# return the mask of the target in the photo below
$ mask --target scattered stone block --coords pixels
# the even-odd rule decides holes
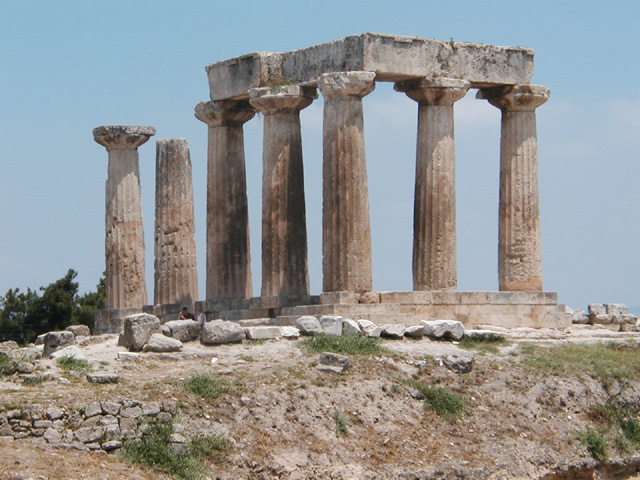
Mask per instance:
[[[52,332],[48,332],[43,339],[44,349],[43,355],[47,357],[51,355],[55,351],[73,344],[75,338],[72,332],[66,331],[56,331]]]
[[[174,352],[182,350],[183,346],[181,341],[171,337],[167,337],[160,333],[152,334],[144,348],[145,351],[157,352],[158,353],[170,352]]]
[[[24,349],[20,349],[18,356],[19,359],[24,362],[34,362],[42,357],[42,352],[33,344],[31,344]]]
[[[576,309],[578,310],[575,310],[571,317],[571,320],[573,324],[587,324],[591,321],[590,320],[589,314],[585,311],[581,309]]]
[[[127,362],[134,362],[138,360],[139,359],[139,355],[137,353],[133,352],[118,352],[117,355],[117,359],[118,361]]]
[[[79,429],[74,432],[74,439],[84,444],[93,443],[99,441],[102,437],[104,433],[104,427],[84,427]]]
[[[238,323],[221,320],[215,320],[206,323],[202,329],[201,342],[206,345],[210,345],[241,342],[246,337],[243,329]]]
[[[161,407],[160,403],[156,402],[143,402],[141,406],[142,411],[143,415],[151,416],[155,416],[161,412]]]
[[[134,419],[143,416],[142,408],[140,406],[137,406],[133,407],[123,407],[120,412],[121,419],[122,418],[129,418]]]
[[[493,341],[506,338],[505,333],[488,330],[466,330],[464,333],[464,337],[471,340],[488,341]]]
[[[180,456],[184,456],[188,455],[188,446],[185,437],[178,433],[174,433],[169,436],[169,447],[174,454]]]
[[[588,307],[588,312],[590,317],[594,317],[597,315],[603,315],[607,313],[606,310],[605,306],[602,304],[589,304]]]
[[[434,338],[449,338],[455,340],[460,340],[465,333],[464,326],[461,322],[452,320],[438,320],[430,321],[424,320],[420,323],[424,326],[424,335]]]
[[[381,328],[370,321],[365,319],[360,319],[357,323],[366,337],[380,337],[382,330]]]
[[[321,371],[324,371],[334,373],[341,373],[345,371],[349,368],[350,364],[350,360],[348,356],[346,356],[328,352],[323,352],[319,357],[318,364],[316,368]]]
[[[301,316],[296,321],[296,326],[300,331],[304,335],[308,335],[312,336],[322,333],[322,327],[318,319],[312,316]]]
[[[443,364],[446,368],[459,374],[464,374],[470,372],[473,366],[475,354],[470,353],[466,354],[460,353],[461,354],[455,353],[457,354],[446,355],[442,360]]]
[[[64,415],[64,411],[56,407],[52,406],[51,406],[46,409],[46,417],[52,421],[61,419]]]
[[[60,349],[52,353],[51,353],[50,357],[56,359],[60,358],[67,357],[73,358],[77,360],[87,360],[83,353],[81,349],[74,345],[71,345]]]
[[[401,339],[404,337],[405,327],[404,325],[394,324],[388,324],[381,327],[381,336],[394,339]]]
[[[625,304],[604,304],[605,309],[607,314],[617,315],[621,315],[628,314],[628,310]]]
[[[89,383],[96,384],[114,384],[119,382],[120,377],[116,374],[87,374],[87,379]]]
[[[83,336],[88,337],[86,336],[90,336],[90,330],[88,326],[86,325],[69,325],[65,330],[73,333],[74,337]]]
[[[124,331],[120,339],[121,344],[136,351],[141,351],[150,338],[155,333],[161,333],[160,320],[154,315],[143,313],[126,316],[124,322]]]
[[[44,345],[44,339],[46,335],[46,333],[44,334],[42,334],[36,337],[36,339],[34,343],[36,345]]]
[[[100,402],[93,402],[85,406],[84,410],[84,414],[85,418],[89,418],[98,415],[102,415],[103,411]]]
[[[62,433],[59,432],[53,428],[49,428],[44,432],[43,436],[47,443],[58,443],[62,442],[63,437]]]
[[[169,329],[169,336],[182,342],[185,342],[197,340],[200,335],[200,327],[197,321],[191,320],[174,320],[165,323],[163,326]]]
[[[610,314],[599,314],[594,316],[590,316],[591,322],[591,323],[595,324],[599,324],[606,325],[614,323],[614,320],[615,316]]]
[[[413,326],[406,327],[404,334],[406,336],[415,338],[419,338],[423,336],[424,332],[424,326],[422,325],[411,325]]]
[[[301,333],[299,329],[295,327],[289,326],[283,326],[282,328],[281,326],[282,335],[284,338],[289,339],[296,339],[300,337]]]
[[[109,441],[102,443],[101,446],[102,449],[108,452],[118,449],[122,447],[122,442],[118,440],[109,440]]]
[[[360,327],[356,321],[352,319],[343,319],[342,326],[342,335],[347,336],[362,336],[363,333]]]
[[[257,326],[255,327],[247,327],[244,329],[246,338],[251,339],[259,340],[278,339],[282,337],[282,331],[280,327],[276,326]]]
[[[324,334],[331,335],[342,336],[342,328],[343,318],[340,316],[322,316],[320,320],[321,327]]]

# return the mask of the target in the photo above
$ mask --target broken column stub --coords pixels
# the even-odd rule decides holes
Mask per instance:
[[[316,88],[288,85],[250,90],[250,104],[264,114],[263,155],[262,216],[262,296],[297,295],[309,295],[306,223],[300,111],[310,105],[317,96]]]
[[[147,304],[147,297],[145,277],[145,258],[139,173],[138,147],[148,141],[151,136],[155,135],[155,128],[147,126],[102,126],[94,129],[93,134],[96,142],[106,147],[109,156],[108,175],[106,185],[106,210],[105,221],[106,227],[105,250],[106,263],[105,308],[118,308],[141,307]]]
[[[159,139],[156,144],[156,198],[155,221],[155,248],[154,305],[175,304],[191,305],[198,300],[198,291],[196,261],[195,232],[192,173],[189,150],[186,139]]]
[[[413,290],[453,290],[457,289],[455,158],[454,123],[454,102],[463,98],[470,86],[469,81],[437,77],[396,83],[395,88],[419,103],[414,208],[413,274]]]
[[[340,72],[322,75],[317,83],[324,99],[323,128],[323,292],[351,291],[362,293],[372,290],[372,256],[366,164],[364,142],[364,127],[362,98],[375,89],[375,72]]]
[[[206,67],[211,99],[246,98],[251,88],[262,87],[287,79],[296,84],[316,85],[317,79],[324,73],[348,71],[376,72],[378,81],[400,81],[412,78],[431,76],[468,79],[474,88],[486,87],[500,84],[528,84],[534,69],[534,53],[532,49],[517,47],[506,47],[374,33],[363,33],[337,40],[293,51],[279,53],[257,52],[215,63]]]
[[[550,91],[547,87],[535,85],[519,85],[498,87],[478,91],[477,97],[488,101],[502,111],[501,130],[499,216],[499,240],[498,253],[499,287],[501,291],[542,291],[541,254],[541,240],[539,208],[536,109],[548,100]]]
[[[201,102],[195,108],[195,117],[208,124],[207,185],[207,236],[206,300],[216,300],[230,298],[246,299],[252,297],[252,285],[250,265],[249,231],[243,125],[256,114],[247,101],[228,100],[215,102]]]

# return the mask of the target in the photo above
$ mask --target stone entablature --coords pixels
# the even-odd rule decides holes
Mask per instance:
[[[518,47],[506,47],[371,33],[364,33],[322,44],[284,53],[257,52],[212,64],[206,67],[211,99],[247,98],[250,88],[263,87],[287,79],[296,84],[316,86],[318,77],[325,73],[351,71],[375,72],[377,81],[400,81],[412,78],[430,76],[466,79],[474,89],[498,85],[529,84],[533,71],[534,50]]]

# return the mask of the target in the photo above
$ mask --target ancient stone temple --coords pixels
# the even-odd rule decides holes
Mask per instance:
[[[564,306],[557,304],[557,293],[542,291],[536,124],[536,109],[549,99],[549,88],[531,84],[534,51],[519,47],[505,47],[366,33],[307,48],[283,53],[257,52],[207,65],[210,99],[195,106],[195,116],[208,125],[207,243],[206,294],[197,304],[209,317],[290,325],[298,316],[334,314],[386,323],[411,323],[423,319],[456,319],[470,327],[483,324],[502,326],[561,326],[570,323]],[[370,214],[366,166],[363,104],[378,82],[393,82],[395,90],[417,102],[418,124],[414,207],[413,292],[373,292]],[[498,265],[499,292],[463,292],[457,291],[455,151],[455,103],[473,89],[478,100],[486,100],[502,111],[500,165]],[[321,96],[324,103],[323,134],[322,292],[316,296],[309,293],[305,202],[300,111]],[[258,112],[263,115],[262,260],[261,297],[252,297],[243,125]]]

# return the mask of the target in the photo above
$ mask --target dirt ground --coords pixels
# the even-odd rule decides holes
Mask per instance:
[[[27,386],[6,377],[0,384],[0,409],[10,409],[25,403],[75,407],[95,401],[118,401],[126,397],[143,401],[175,400],[181,406],[176,428],[186,436],[224,434],[234,445],[229,452],[208,462],[209,479],[371,479],[394,479],[637,478],[640,459],[613,457],[609,466],[598,466],[575,435],[589,423],[589,408],[617,396],[640,408],[640,382],[635,380],[603,383],[590,377],[551,377],[524,367],[519,360],[519,344],[533,341],[543,343],[615,341],[640,341],[639,333],[619,333],[588,326],[575,326],[565,331],[518,329],[507,332],[512,342],[497,353],[476,353],[473,370],[466,374],[457,374],[442,366],[442,357],[463,351],[455,343],[423,339],[385,340],[383,344],[398,354],[381,356],[351,356],[351,367],[342,375],[317,371],[318,355],[306,355],[293,340],[284,340],[205,347],[198,342],[186,343],[181,353],[141,353],[138,362],[117,362],[117,337],[105,335],[104,341],[83,347],[83,352],[98,373],[117,373],[122,379],[115,385],[93,385],[63,373],[52,360],[38,361],[38,369],[52,376],[40,386]],[[166,477],[126,463],[116,455],[89,453],[48,445],[41,440],[0,440],[0,479],[162,479]],[[423,401],[401,380],[416,380],[465,394],[471,412],[459,421],[448,421],[423,407]],[[227,379],[233,388],[213,401],[197,398],[184,390],[180,380],[196,373],[216,373]],[[346,434],[337,436],[335,415],[347,419]]]

